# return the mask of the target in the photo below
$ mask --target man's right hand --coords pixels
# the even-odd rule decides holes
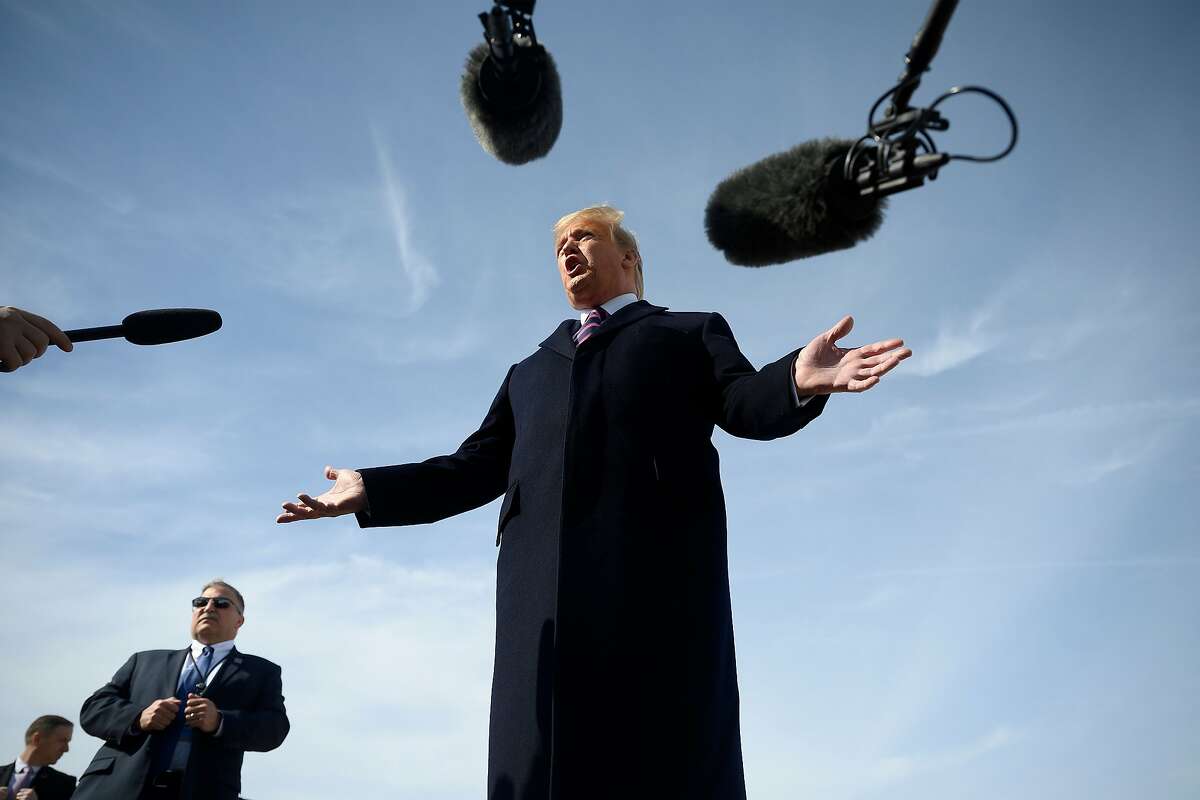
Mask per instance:
[[[67,353],[73,349],[73,343],[55,324],[40,316],[14,307],[4,306],[0,308],[0,372],[11,372],[29,363],[42,355],[51,343]]]
[[[138,721],[138,726],[144,731],[150,732],[165,730],[178,715],[180,702],[177,696],[156,700],[143,710]]]
[[[277,516],[276,523],[284,523],[307,519],[315,519],[323,517],[333,517],[365,510],[367,506],[365,487],[360,473],[351,469],[337,469],[327,466],[325,470],[325,477],[336,482],[329,490],[315,498],[303,493],[298,495],[298,502],[286,502],[282,504],[283,512]]]

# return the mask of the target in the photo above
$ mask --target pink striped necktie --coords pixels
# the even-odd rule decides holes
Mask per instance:
[[[596,308],[589,311],[579,330],[573,335],[573,339],[577,347],[581,345],[596,332],[605,319],[610,315],[602,308]]]

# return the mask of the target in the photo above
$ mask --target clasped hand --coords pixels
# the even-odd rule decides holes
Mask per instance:
[[[184,725],[208,733],[214,733],[220,725],[221,715],[212,700],[195,694],[189,694],[184,709]],[[181,701],[176,697],[157,699],[143,710],[137,724],[143,731],[154,732],[166,730],[178,715]]]

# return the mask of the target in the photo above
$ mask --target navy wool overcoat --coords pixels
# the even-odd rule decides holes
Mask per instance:
[[[510,369],[481,426],[455,453],[423,462],[362,470],[370,511],[358,516],[363,527],[428,523],[474,508],[503,495],[498,534],[496,645],[490,719],[488,800],[574,800],[627,798],[740,800],[745,797],[727,560],[726,520],[717,453],[710,440],[716,424],[734,436],[766,440],[794,433],[822,411],[825,396],[798,406],[791,384],[794,352],[758,371],[743,357],[725,320],[715,313],[675,313],[639,300],[615,313],[578,349],[571,340],[578,321],[564,321],[536,352]]]

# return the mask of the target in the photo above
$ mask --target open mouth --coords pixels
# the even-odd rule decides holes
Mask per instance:
[[[568,256],[564,264],[564,269],[568,277],[575,277],[585,271],[587,267],[582,257],[575,255]]]

